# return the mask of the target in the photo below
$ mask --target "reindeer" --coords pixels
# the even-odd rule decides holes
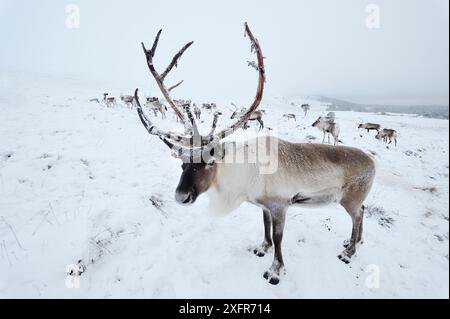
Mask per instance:
[[[194,102],[193,107],[194,105],[194,111],[195,117],[196,119],[200,119],[201,117],[201,110]]]
[[[259,122],[259,129],[263,129],[264,127],[264,123],[262,119],[263,113],[260,109],[259,111],[252,112],[252,113],[245,123],[244,121],[243,129],[247,129],[249,126],[247,122],[250,121],[255,121],[255,120]],[[230,119],[236,119],[241,117],[245,115],[247,111],[245,108],[243,108],[239,111],[234,111],[231,116]]]
[[[306,117],[308,112],[310,109],[310,105],[308,104],[302,104],[301,107],[304,112],[305,117]]]
[[[157,97],[146,97],[146,104],[149,104],[154,102],[159,101],[159,98]]]
[[[391,144],[394,141],[395,146],[397,146],[397,140],[398,134],[395,130],[391,129],[384,129],[380,131],[379,131],[375,137],[375,138],[379,140],[383,140],[383,142],[390,142],[387,144]]]
[[[92,98],[88,101],[91,102],[100,103],[99,99],[97,98]]]
[[[368,132],[369,134],[370,130],[376,130],[378,133],[380,130],[381,126],[380,124],[368,123],[363,123],[365,124],[360,124],[358,125],[358,129],[363,129],[367,130],[367,134]]]
[[[316,127],[323,132],[323,139],[322,143],[326,142],[325,141],[325,137],[328,133],[328,143],[330,143],[330,134],[333,136],[334,140],[334,145],[338,145],[338,143],[342,141],[339,140],[339,136],[340,130],[339,125],[332,120],[328,117],[319,117],[312,125],[312,127]]]
[[[150,51],[142,44],[150,71],[166,99],[184,125],[185,135],[179,135],[159,130],[143,112],[138,99],[138,88],[135,92],[138,116],[149,134],[157,136],[162,142],[172,150],[172,155],[182,160],[182,172],[175,194],[175,200],[182,205],[191,205],[203,193],[209,194],[211,209],[219,213],[228,213],[240,206],[244,202],[248,202],[261,208],[263,212],[264,228],[264,240],[253,252],[258,256],[264,256],[274,245],[274,259],[272,265],[262,276],[271,284],[278,284],[284,271],[284,263],[281,246],[287,209],[294,205],[305,207],[338,202],[347,211],[353,222],[351,238],[347,243],[344,250],[338,257],[345,263],[349,263],[356,250],[357,243],[361,242],[364,208],[363,203],[371,188],[375,173],[375,164],[371,157],[360,150],[344,146],[334,147],[329,145],[293,143],[268,136],[262,136],[246,142],[223,142],[249,119],[259,106],[262,99],[265,82],[264,58],[259,44],[245,23],[245,34],[250,40],[257,57],[259,78],[255,99],[244,115],[240,116],[232,125],[218,132],[216,130],[218,116],[215,114],[210,131],[204,135],[199,134],[196,122],[188,109],[186,113],[189,119],[178,109],[165,88],[164,81],[166,76],[192,42],[184,46],[173,59],[163,74],[159,74],[154,67],[153,58],[161,31],[159,31]],[[255,154],[253,146],[263,142],[268,155],[263,161],[250,161],[246,155]],[[269,172],[261,173],[262,164],[268,162],[279,164]],[[244,159],[238,163],[237,158]]]
[[[207,111],[210,112],[212,112],[213,107],[213,103],[202,103],[202,106],[201,107]]]
[[[296,121],[296,115],[291,113],[287,113],[289,114],[283,114],[283,117],[287,118],[288,120],[293,119]]]
[[[148,99],[145,105],[149,107],[153,112],[155,117],[157,117],[159,111],[163,120],[164,118],[165,120],[166,116],[165,112],[167,111],[167,107],[157,99],[152,102],[148,102]]]
[[[135,101],[134,96],[130,95],[120,95],[120,97],[121,101],[125,103],[126,106],[133,108],[134,105],[135,107]]]
[[[108,93],[104,93],[103,95],[104,97],[102,101],[104,102],[107,107],[110,107],[117,106],[116,98],[115,97],[111,97],[107,96],[109,95]]]

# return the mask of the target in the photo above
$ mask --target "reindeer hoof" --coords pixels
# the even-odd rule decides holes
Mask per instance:
[[[350,257],[343,255],[345,254],[342,254],[338,255],[338,258],[343,262],[346,264],[349,264],[350,262]]]
[[[355,254],[356,250],[356,249],[354,245],[348,245],[346,249],[339,255],[338,254],[338,258],[342,261],[347,264],[349,264],[351,260],[351,257]]]
[[[264,257],[265,255],[268,251],[269,247],[260,246],[262,247],[258,247],[253,250],[253,252],[256,256],[260,257]]]
[[[284,266],[276,266],[275,269],[273,265],[272,267],[263,274],[263,276],[269,283],[273,285],[277,285],[280,281],[280,274],[281,274],[285,275],[286,273]]]
[[[254,251],[253,251],[256,256],[260,257],[264,257],[266,253],[258,248],[255,248]]]
[[[277,285],[280,281],[279,277],[276,275],[271,271],[266,271],[263,276],[269,283],[273,285]]]
[[[269,283],[273,285],[277,285],[279,282],[279,278],[271,278],[269,281]]]
[[[261,257],[265,256],[265,255],[269,250],[271,246],[272,245],[266,244],[268,243],[264,243],[254,249],[253,252],[256,256]]]

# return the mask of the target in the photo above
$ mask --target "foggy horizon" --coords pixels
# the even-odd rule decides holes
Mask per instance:
[[[253,99],[258,74],[247,66],[247,60],[253,60],[248,40],[243,37],[243,24],[247,21],[261,45],[266,61],[267,82],[265,97],[319,95],[359,103],[406,105],[448,105],[449,68],[448,59],[448,2],[444,0],[348,1],[340,4],[330,0],[310,1],[284,1],[276,3],[265,1],[249,1],[243,4],[236,1],[213,3],[201,0],[189,2],[135,1],[131,3],[104,0],[63,2],[40,0],[35,2],[0,0],[0,34],[3,44],[0,53],[0,69],[71,76],[132,89],[136,86],[159,95],[157,87],[147,68],[140,41],[150,46],[159,28],[163,29],[155,59],[157,70],[163,70],[178,50],[186,43],[193,40],[194,44],[183,56],[178,66],[166,81],[168,85],[184,80],[174,95],[198,99]],[[71,2],[80,8],[80,27],[72,29],[66,26],[66,7]],[[372,3],[379,6],[380,28],[368,29],[366,6]]]

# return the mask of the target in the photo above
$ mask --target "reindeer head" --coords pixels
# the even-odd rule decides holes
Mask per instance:
[[[382,139],[384,136],[383,137],[383,132],[379,131],[376,135],[375,138],[378,140]]]
[[[247,110],[244,108],[243,108],[239,111],[237,110],[233,112],[230,118],[231,119],[235,119],[240,117],[245,114]]]
[[[316,127],[323,119],[324,118],[320,117],[312,124],[312,127]]]
[[[363,124],[359,124],[358,126],[358,130],[359,129],[363,127]]]
[[[169,65],[163,73],[159,74],[154,67],[153,60],[161,32],[159,31],[150,50],[148,50],[142,45],[149,69],[168,103],[185,127],[185,135],[180,135],[160,130],[145,115],[139,102],[138,89],[134,92],[139,118],[149,134],[158,136],[172,151],[173,156],[182,160],[182,173],[175,194],[175,198],[178,203],[186,205],[194,203],[198,196],[209,189],[214,182],[218,167],[217,161],[223,159],[225,152],[225,145],[220,141],[232,134],[245,123],[261,103],[265,80],[265,72],[262,52],[258,42],[251,32],[246,22],[245,27],[245,34],[251,40],[251,51],[256,53],[258,64],[257,69],[259,76],[256,98],[250,107],[239,113],[239,118],[235,123],[215,134],[218,118],[222,113],[214,112],[213,121],[209,133],[203,136],[199,132],[195,120],[190,110],[190,103],[180,111],[174,101],[170,96],[170,91],[180,85],[183,81],[167,89],[163,82],[173,67],[177,65],[179,59],[186,50],[191,46],[193,42],[186,44],[173,58]]]
[[[183,161],[181,166],[182,172],[178,185],[175,192],[175,198],[178,203],[184,205],[193,204],[199,195],[207,191],[214,182],[217,171],[217,161],[223,157],[217,155],[216,148],[212,148],[209,154],[204,153],[204,156],[197,162],[189,162]]]

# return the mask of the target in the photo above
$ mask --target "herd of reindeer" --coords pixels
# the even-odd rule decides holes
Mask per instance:
[[[339,139],[340,127],[336,120],[335,112],[330,112],[325,116],[320,117],[311,125],[319,129],[323,134],[322,143],[325,143],[327,137],[328,144],[332,135],[335,146],[343,142]],[[202,115],[202,111],[209,113],[214,113],[218,115],[224,114],[218,110],[216,103],[194,103],[190,100],[179,99],[173,101],[185,111],[192,107],[195,119],[200,120]],[[358,125],[358,129],[367,130],[368,134],[372,130],[377,132],[375,138],[389,144],[393,143],[397,146],[398,133],[395,129],[382,128],[380,124],[372,123],[362,123]],[[149,108],[153,113],[156,118],[159,114],[162,119],[166,119],[166,114],[168,107],[157,97],[149,97],[145,97],[145,106]],[[257,121],[260,129],[264,128],[263,116],[265,115],[265,110],[258,110],[253,112],[249,119],[243,124],[242,128],[245,129],[249,128],[248,121]],[[109,96],[109,93],[104,93],[102,100],[95,98],[90,99],[90,102],[100,103],[108,107],[114,107],[118,105],[116,97]],[[128,107],[133,108],[137,106],[135,96],[131,95],[124,95],[120,94],[120,101]],[[245,107],[240,109],[233,103],[230,104],[234,107],[230,119],[238,119],[244,115],[246,111]],[[287,113],[282,116],[288,120],[297,121],[298,115],[293,113]],[[308,104],[302,104],[300,107],[305,117],[307,116],[308,112],[312,107]],[[267,127],[268,131],[273,129]],[[177,116],[174,117],[178,120]]]

